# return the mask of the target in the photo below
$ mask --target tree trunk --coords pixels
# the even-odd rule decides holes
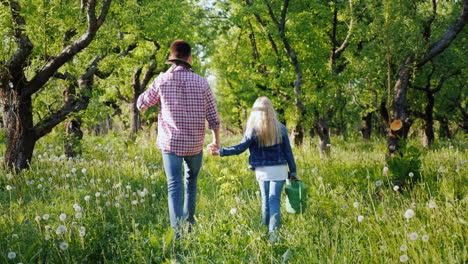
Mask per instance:
[[[448,120],[445,118],[440,118],[439,120],[438,118],[439,124],[439,137],[442,138],[451,139],[452,136],[451,133]]]
[[[394,122],[398,120],[402,123],[398,130],[394,130],[390,129],[388,137],[388,143],[387,147],[391,156],[397,152],[399,148],[399,140],[407,138],[408,133],[413,121],[409,118],[407,101],[406,96],[407,95],[408,83],[412,70],[409,66],[413,61],[411,57],[407,59],[407,60],[405,65],[399,69],[397,81],[394,88],[393,117]]]
[[[75,157],[80,154],[81,154],[81,140],[83,137],[83,133],[81,130],[81,117],[77,116],[76,117],[72,117],[67,119],[64,124],[65,124],[66,137],[64,147],[64,151],[66,156],[69,157]]]
[[[428,100],[427,104],[425,108],[424,119],[424,127],[423,146],[425,147],[429,147],[434,141],[435,135],[434,137],[433,120],[434,96],[434,94],[429,91],[425,94],[427,94],[427,98]]]
[[[330,138],[330,134],[327,120],[323,119],[316,119],[315,122],[314,127],[314,131],[315,133],[318,137],[319,146],[318,146],[320,154],[321,157],[325,157],[329,155],[330,153],[331,142]],[[317,112],[316,117],[318,114]]]
[[[292,133],[292,139],[295,145],[298,146],[302,145],[303,143],[304,134],[304,130],[302,126],[299,124],[298,124],[293,128]]]
[[[365,120],[365,127],[362,129],[361,130],[362,135],[365,140],[369,140],[371,138],[372,128],[372,124],[373,112],[369,112],[365,117],[363,117],[364,122]]]
[[[137,108],[136,104],[136,100],[133,100],[133,101],[130,106],[131,121],[130,124],[130,132],[129,137],[131,140],[135,140],[136,136],[136,133],[140,130],[141,126],[140,112],[139,111]]]
[[[34,147],[37,140],[37,136],[34,131],[33,126],[33,116],[31,96],[27,96],[21,97],[21,95],[15,91],[10,90],[10,92],[5,96],[9,96],[10,100],[4,100],[3,117],[5,124],[5,129],[7,140],[7,147],[5,155],[5,166],[18,172],[24,169],[28,168],[30,162],[32,158]]]

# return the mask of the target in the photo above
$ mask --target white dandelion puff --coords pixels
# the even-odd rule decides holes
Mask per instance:
[[[396,185],[393,187],[394,192],[395,191],[398,191],[400,187]]]
[[[403,244],[402,246],[401,244],[400,251],[406,251],[407,249],[407,248],[406,244]]]
[[[411,177],[415,176],[414,175],[414,173],[413,172],[409,172],[408,176]]]
[[[56,230],[56,234],[59,235],[64,233],[68,230],[67,229],[64,225],[59,225]]]
[[[67,217],[68,216],[64,213],[60,214],[59,218],[61,221],[65,221]]]
[[[409,209],[404,213],[404,217],[408,219],[409,219],[415,216],[415,212],[411,209]]]
[[[77,212],[75,215],[75,218],[79,219],[82,218],[82,213],[81,212]]]
[[[427,242],[429,240],[429,236],[428,235],[424,235],[421,237],[423,242]]]
[[[233,208],[228,212],[232,215],[236,214],[237,210],[236,208]]]
[[[400,257],[400,261],[402,262],[406,262],[410,259],[409,258],[405,253],[405,255],[401,255]]]
[[[87,194],[84,198],[85,201],[89,201],[91,197],[88,195]]]
[[[433,209],[437,207],[437,206],[436,202],[432,201],[429,201],[428,206],[429,208]]]
[[[8,253],[8,257],[9,259],[13,259],[16,258],[16,253],[12,251]]]
[[[67,250],[69,246],[66,242],[61,242],[59,247],[61,248],[59,249],[66,250]]]
[[[416,240],[418,238],[418,234],[415,232],[413,232],[409,234],[408,237],[412,240]]]
[[[381,186],[382,184],[382,182],[380,181],[376,181],[375,184],[377,187]]]
[[[80,205],[76,204],[74,204],[73,207],[76,212],[80,212],[82,210]]]
[[[362,222],[364,220],[364,216],[360,215],[359,215],[357,219],[359,221],[357,222]]]
[[[359,202],[354,202],[353,205],[354,208],[356,208],[360,206]]]

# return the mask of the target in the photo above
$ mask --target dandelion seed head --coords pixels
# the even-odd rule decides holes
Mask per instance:
[[[322,181],[324,179],[321,177],[316,178],[319,180],[317,181]]]
[[[233,208],[228,212],[232,215],[236,214],[237,210],[236,208]]]
[[[358,206],[360,205],[359,202],[354,202],[353,205],[354,208],[360,207]]]
[[[68,230],[67,229],[64,225],[59,225],[56,230],[56,234],[59,235],[64,233]]]
[[[388,167],[385,166],[383,169],[383,172],[387,172],[389,170]]]
[[[428,235],[424,235],[423,234],[422,239],[423,242],[427,242],[429,240],[429,236]]]
[[[66,250],[67,250],[69,246],[66,242],[62,242],[63,243],[60,243],[59,247],[61,248],[59,249]]]
[[[75,218],[79,219],[82,218],[82,213],[81,212],[77,212],[75,215]]]
[[[61,221],[65,221],[67,217],[68,216],[64,213],[60,214],[59,218]]]
[[[403,244],[402,246],[401,244],[400,251],[406,251],[407,249],[407,248],[406,244]]]
[[[359,221],[357,222],[362,222],[364,220],[364,216],[360,215],[359,215],[357,219]]]
[[[382,184],[383,183],[379,180],[380,181],[376,181],[375,184],[377,187],[381,186]]]
[[[16,253],[12,251],[8,253],[8,257],[9,259],[13,259],[16,258]]]
[[[411,209],[409,209],[404,213],[404,217],[408,219],[409,219],[415,216],[415,212]]]
[[[400,258],[400,262],[406,262],[410,259],[409,258],[405,253],[405,255],[401,255]]]
[[[416,240],[418,238],[418,234],[415,232],[413,232],[409,234],[408,237],[412,240]]]
[[[91,197],[88,195],[87,194],[84,198],[85,201],[89,201]]]
[[[437,207],[437,206],[436,202],[432,201],[429,201],[428,206],[428,207],[432,209]]]
[[[400,187],[397,185],[396,184],[393,188],[394,191],[398,191]]]
[[[47,235],[44,236],[44,238],[46,241],[51,239],[51,236],[47,234]]]
[[[413,172],[409,172],[408,176],[411,177],[415,176],[414,175],[414,173]]]

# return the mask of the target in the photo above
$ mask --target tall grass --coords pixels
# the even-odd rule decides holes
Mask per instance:
[[[468,259],[467,242],[467,172],[468,158],[465,142],[443,142],[429,150],[424,150],[422,157],[421,178],[411,185],[394,190],[393,182],[383,173],[385,156],[385,142],[378,140],[367,142],[356,140],[346,142],[335,137],[330,157],[321,160],[313,140],[294,150],[299,176],[308,188],[309,198],[307,211],[301,215],[290,215],[282,207],[280,239],[273,244],[268,241],[265,228],[261,224],[259,189],[253,173],[247,169],[247,153],[232,157],[212,157],[205,153],[202,170],[199,176],[199,192],[197,208],[197,223],[192,233],[184,233],[181,241],[175,240],[169,225],[167,203],[166,182],[159,151],[155,147],[153,139],[141,137],[134,143],[128,142],[123,136],[85,137],[83,156],[73,159],[64,158],[61,143],[52,135],[39,141],[30,170],[15,176],[0,168],[0,263],[257,263],[396,263],[407,260],[411,263],[466,263]],[[409,219],[404,216],[409,208],[416,214]],[[226,145],[236,143],[240,138],[227,139]]]

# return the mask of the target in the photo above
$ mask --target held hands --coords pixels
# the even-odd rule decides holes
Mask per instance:
[[[213,142],[214,143],[209,144],[207,147],[209,153],[214,156],[219,156],[219,150],[220,146],[217,144]]]

